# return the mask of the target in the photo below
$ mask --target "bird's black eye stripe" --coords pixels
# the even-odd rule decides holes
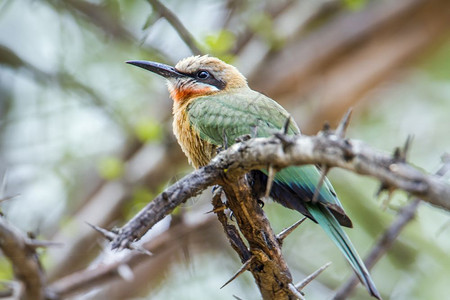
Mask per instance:
[[[192,78],[193,78],[199,82],[211,85],[216,87],[220,90],[222,90],[226,87],[226,83],[222,81],[215,78],[213,74],[208,71],[204,70],[198,70],[198,71],[190,73],[183,73]]]
[[[196,77],[200,79],[206,79],[210,77],[210,73],[209,72],[204,70],[201,70],[197,72]]]

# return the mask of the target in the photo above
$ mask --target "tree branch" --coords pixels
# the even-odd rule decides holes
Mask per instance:
[[[359,174],[372,176],[380,180],[387,186],[394,188],[401,189],[434,205],[450,211],[450,185],[444,180],[433,175],[424,174],[407,163],[399,161],[388,155],[374,150],[360,141],[343,139],[332,134],[321,136],[286,136],[278,135],[267,138],[257,138],[236,144],[216,156],[210,164],[186,176],[159,195],[121,229],[112,244],[112,248],[127,248],[130,243],[139,238],[156,223],[169,213],[178,205],[212,185],[218,184],[225,174],[236,176],[242,175],[251,170],[263,168],[270,164],[277,168],[282,168],[291,165],[320,164],[347,169]]]
[[[105,263],[101,263],[95,268],[89,267],[59,279],[48,287],[54,294],[61,298],[69,297],[92,290],[92,288],[112,282],[121,278],[119,268],[122,266],[128,266],[134,273],[136,268],[150,260],[158,261],[158,255],[163,253],[167,254],[168,249],[172,247],[174,251],[180,248],[176,241],[180,241],[182,237],[198,234],[206,239],[214,227],[214,219],[212,216],[198,219],[194,222],[186,223],[182,222],[172,227],[160,235],[145,243],[141,247],[147,251],[151,250],[155,255],[150,256],[138,251],[131,251],[114,262]]]
[[[3,217],[0,217],[0,248],[4,254],[10,261],[13,267],[13,271],[16,278],[23,283],[24,287],[22,296],[12,295],[18,298],[22,298],[28,300],[41,300],[46,298],[45,283],[46,279],[41,267],[39,259],[35,251],[35,247],[30,239],[22,234],[19,230],[6,221]]]
[[[158,0],[148,0],[152,7],[156,11],[169,22],[179,35],[186,45],[187,45],[194,55],[203,55],[202,51],[198,48],[197,44],[194,38],[174,13],[165,6]]]

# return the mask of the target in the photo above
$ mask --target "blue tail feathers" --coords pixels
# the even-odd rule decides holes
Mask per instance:
[[[318,205],[307,205],[309,211],[318,223],[341,251],[352,267],[359,278],[371,295],[378,299],[382,299],[374,284],[368,271],[345,232],[343,230],[334,216],[326,207]]]
[[[340,226],[352,227],[352,223],[349,217],[345,213],[330,182],[326,178],[320,190],[318,202],[313,204],[312,199],[317,185],[320,179],[320,174],[316,167],[310,165],[300,167],[294,166],[288,167],[278,172],[275,177],[270,194],[271,197],[277,202],[288,208],[298,211],[320,225],[326,233],[333,241],[343,254],[350,264],[361,281],[365,286],[371,295],[380,300],[381,298],[364,264],[357,253],[348,237]],[[257,197],[264,195],[267,182],[267,177],[265,170],[260,171],[252,171],[250,174],[252,179],[253,189]]]

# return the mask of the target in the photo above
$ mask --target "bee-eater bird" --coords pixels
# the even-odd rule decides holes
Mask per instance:
[[[175,67],[148,61],[128,61],[127,63],[149,70],[166,78],[170,95],[173,100],[173,131],[183,151],[195,169],[207,165],[216,154],[219,147],[233,144],[237,138],[249,134],[255,137],[267,137],[280,130],[289,116],[288,112],[275,101],[249,88],[245,77],[234,67],[216,58],[205,55],[188,57],[178,62]],[[326,178],[319,191],[318,201],[312,201],[315,190],[319,183],[321,175],[316,167],[312,165],[287,167],[276,173],[270,194],[273,199],[286,207],[296,210],[320,225],[341,251],[371,295],[381,300],[381,298],[364,264],[341,226],[352,227],[352,222],[345,212],[330,182]],[[266,170],[252,171],[254,186],[265,187],[268,178]],[[289,124],[288,135],[300,134],[300,130],[294,121]]]

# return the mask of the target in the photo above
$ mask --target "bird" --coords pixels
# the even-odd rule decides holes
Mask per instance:
[[[167,79],[168,90],[173,102],[173,131],[182,150],[193,167],[200,168],[208,164],[223,146],[231,146],[238,138],[247,135],[254,137],[268,137],[281,130],[290,115],[280,104],[268,97],[250,88],[245,77],[235,67],[209,55],[197,55],[182,59],[174,67],[156,62],[140,60],[132,60],[127,63],[150,71]],[[271,198],[285,207],[296,210],[318,224],[341,251],[371,296],[382,299],[368,271],[347,235],[341,227],[352,227],[352,222],[345,212],[332,185],[326,177],[320,186],[321,173],[315,165],[304,165],[302,166],[290,166],[280,170],[275,174],[270,193]],[[268,170],[255,170],[250,172],[251,180],[255,193],[260,195],[262,188],[266,186],[268,178]],[[295,122],[290,121],[287,130],[287,135],[298,135],[302,133]],[[317,185],[320,187],[316,200],[312,201]]]

